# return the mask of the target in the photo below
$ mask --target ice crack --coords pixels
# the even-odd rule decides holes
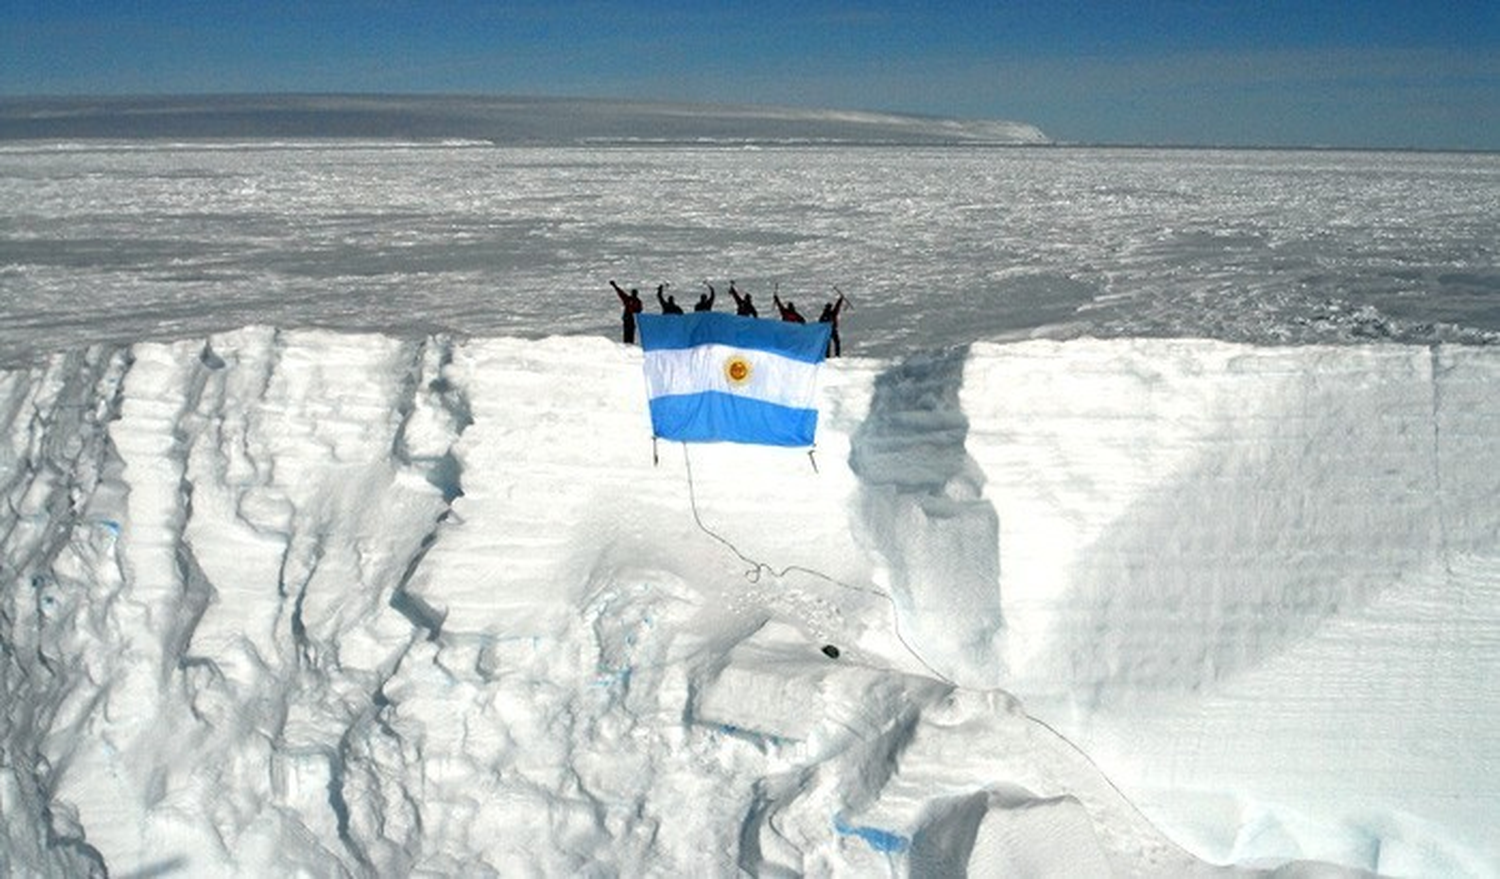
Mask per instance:
[[[470,404],[462,389],[451,382],[444,373],[453,360],[452,342],[445,337],[434,337],[425,341],[415,350],[404,381],[402,399],[398,405],[401,421],[393,440],[392,455],[395,461],[422,474],[429,483],[440,490],[445,506],[411,558],[392,593],[389,604],[416,627],[426,630],[429,641],[438,639],[446,614],[406,589],[428,552],[437,541],[441,526],[451,514],[454,501],[462,495],[462,466],[452,447],[474,420]]]
[[[969,426],[960,401],[967,347],[909,357],[877,378],[868,416],[851,438],[850,466],[863,485],[862,515],[870,544],[878,549],[887,564],[899,614],[914,628],[920,653],[923,642],[956,645],[943,656],[926,656],[947,678],[991,686],[1000,672],[1000,646],[996,642],[1003,630],[999,586],[999,521],[992,504],[982,497],[983,473],[964,448]]]

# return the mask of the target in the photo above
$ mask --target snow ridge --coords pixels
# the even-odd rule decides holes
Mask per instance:
[[[710,444],[652,461],[638,351],[601,338],[423,340],[250,327],[200,340],[92,348],[0,374],[0,576],[1,804],[7,817],[0,872],[84,875],[181,870],[197,875],[618,872],[627,875],[1052,873],[1065,867],[1115,875],[1212,874],[1209,861],[1265,866],[1316,858],[1363,870],[1485,876],[1500,858],[1486,834],[1500,805],[1484,768],[1500,756],[1487,670],[1500,652],[1497,354],[1463,347],[1260,348],[1190,340],[1034,342],[923,353],[895,363],[848,358],[824,366],[817,472],[795,451]]]

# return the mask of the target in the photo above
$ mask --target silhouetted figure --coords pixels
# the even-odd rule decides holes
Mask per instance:
[[[835,327],[828,336],[828,357],[843,357],[843,345],[838,344],[838,312],[843,311],[843,294],[839,293],[837,302],[832,302],[827,305],[823,306],[823,314],[817,315],[817,324],[831,324]]]
[[[758,312],[754,306],[751,295],[748,293],[742,294],[737,290],[733,281],[731,281],[729,291],[735,302],[737,315],[758,318]]]
[[[694,306],[694,312],[707,312],[712,310],[714,302],[716,298],[716,292],[711,284],[705,283],[709,292],[706,294],[700,294],[700,298]]]
[[[839,314],[846,300],[841,292],[836,301],[825,305],[818,319],[820,323],[832,323],[828,356],[835,357],[841,356],[841,345],[838,327]]]
[[[636,328],[636,317],[643,309],[643,303],[639,296],[637,289],[633,288],[627,293],[613,279],[609,282],[622,302],[623,343],[628,344],[633,344],[635,340]]]
[[[661,307],[663,314],[671,314],[680,315],[684,313],[682,308],[675,301],[675,296],[664,297],[663,294],[666,284],[658,285],[656,296]]]
[[[797,311],[794,304],[790,301],[783,303],[780,299],[778,294],[773,294],[773,301],[780,313],[783,321],[792,322],[801,324],[806,323],[806,319]]]

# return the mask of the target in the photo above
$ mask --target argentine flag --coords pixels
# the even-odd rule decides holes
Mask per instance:
[[[653,432],[659,438],[689,442],[724,441],[785,446],[812,446],[817,420],[815,405],[817,366],[825,357],[832,326],[826,323],[800,324],[708,312],[679,315],[641,315],[638,319]]]

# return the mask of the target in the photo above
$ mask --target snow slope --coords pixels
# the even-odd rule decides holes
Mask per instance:
[[[423,340],[251,327],[205,339],[88,348],[0,374],[0,575],[3,579],[0,872],[153,875],[614,873],[810,875],[1190,875],[1304,859],[1396,874],[1495,875],[1500,856],[1489,830],[1500,813],[1500,699],[1488,679],[1500,655],[1500,403],[1500,353],[1457,346],[1262,348],[1204,341],[1130,340],[982,344],[890,361],[848,358],[825,366],[816,468],[802,452],[719,445],[651,447],[638,351],[598,338]]]

